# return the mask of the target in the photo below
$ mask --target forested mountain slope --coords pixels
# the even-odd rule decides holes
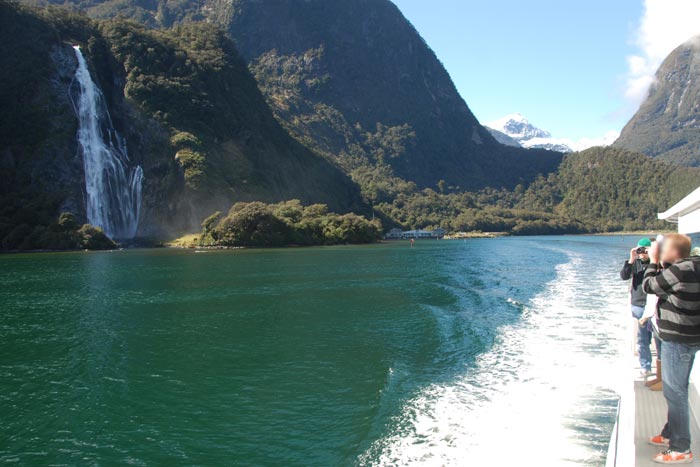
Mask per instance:
[[[381,183],[389,181],[395,176],[423,187],[435,187],[439,181],[461,189],[513,186],[554,170],[562,157],[558,153],[509,147],[498,144],[486,129],[481,126],[457,91],[447,72],[433,52],[395,5],[390,0],[358,0],[338,1],[316,0],[188,0],[176,2],[161,0],[72,0],[61,2],[99,18],[128,16],[152,27],[169,27],[173,25],[206,20],[227,30],[248,63],[276,116],[295,138],[340,166],[366,186],[368,174]],[[37,4],[48,4],[51,0],[25,0]]]
[[[668,230],[671,226],[657,219],[657,213],[667,209],[700,185],[700,169],[683,167],[617,148],[592,148],[586,151],[568,154],[556,173],[540,178],[528,186],[518,186],[513,190],[486,189],[475,193],[442,193],[431,190],[399,194],[393,202],[380,203],[377,208],[389,218],[396,219],[405,227],[415,228],[431,226],[440,226],[451,231],[491,231],[521,234],[535,234],[609,232],[625,230]]]
[[[0,10],[0,101],[3,111],[0,116],[1,237],[9,236],[15,228],[24,233],[35,225],[49,225],[60,211],[70,211],[85,220],[82,158],[76,140],[78,122],[75,107],[80,91],[75,82],[76,60],[72,45],[81,45],[96,83],[103,92],[115,127],[125,139],[129,157],[145,168],[143,212],[139,236],[157,235],[167,230],[192,228],[215,209],[226,208],[234,201],[249,200],[278,201],[297,197],[306,203],[322,202],[341,212],[364,209],[357,186],[335,166],[292,139],[276,121],[234,45],[217,26],[197,22],[166,31],[150,30],[139,24],[123,20],[98,22],[57,9],[35,10],[2,1]]]
[[[649,95],[635,115],[625,127],[615,145],[688,166],[700,166],[700,36],[696,36],[680,46],[671,53],[662,64],[656,74],[656,80],[649,91]]]

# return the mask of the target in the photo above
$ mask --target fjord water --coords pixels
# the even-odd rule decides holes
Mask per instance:
[[[417,242],[413,249],[403,242],[367,246],[272,250],[210,251],[142,250],[0,256],[0,461],[28,465],[182,465],[319,466],[372,465],[502,465],[536,455],[537,465],[602,465],[618,402],[614,392],[624,368],[626,288],[616,274],[632,239],[621,237],[549,237]]]
[[[140,212],[143,180],[143,170],[138,164],[131,168],[125,141],[114,128],[101,91],[92,78],[87,63],[79,46],[73,46],[78,63],[75,77],[81,91],[76,110],[79,119],[78,140],[82,152],[86,194],[86,211],[88,223],[102,228],[109,237],[124,240],[134,238],[137,231]]]

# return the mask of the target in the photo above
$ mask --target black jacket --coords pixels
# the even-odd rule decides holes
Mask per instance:
[[[647,302],[647,295],[644,291],[642,286],[645,272],[649,264],[648,262],[644,262],[637,258],[634,263],[630,264],[626,260],[620,273],[620,277],[624,280],[632,279],[630,290],[631,304],[635,306],[645,307]]]

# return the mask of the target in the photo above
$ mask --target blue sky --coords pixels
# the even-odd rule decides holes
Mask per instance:
[[[488,2],[471,0],[393,0],[424,38],[446,67],[461,94],[482,124],[510,113],[521,113],[535,125],[548,130],[556,137],[574,140],[601,137],[611,130],[620,131],[639,105],[639,97],[629,97],[630,57],[646,57],[639,30],[649,6],[657,0],[591,0],[578,2],[563,0],[497,0]],[[687,0],[665,0],[668,4]],[[651,60],[651,68],[659,65]]]

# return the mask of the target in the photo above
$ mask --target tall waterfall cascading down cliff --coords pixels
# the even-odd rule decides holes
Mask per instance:
[[[76,110],[79,120],[78,141],[83,157],[86,194],[86,211],[88,223],[102,228],[109,237],[117,239],[127,240],[135,237],[138,227],[142,195],[143,171],[140,165],[130,166],[125,140],[115,130],[101,91],[91,77],[86,61],[79,46],[73,46],[78,63],[75,78],[80,87],[80,96]]]

